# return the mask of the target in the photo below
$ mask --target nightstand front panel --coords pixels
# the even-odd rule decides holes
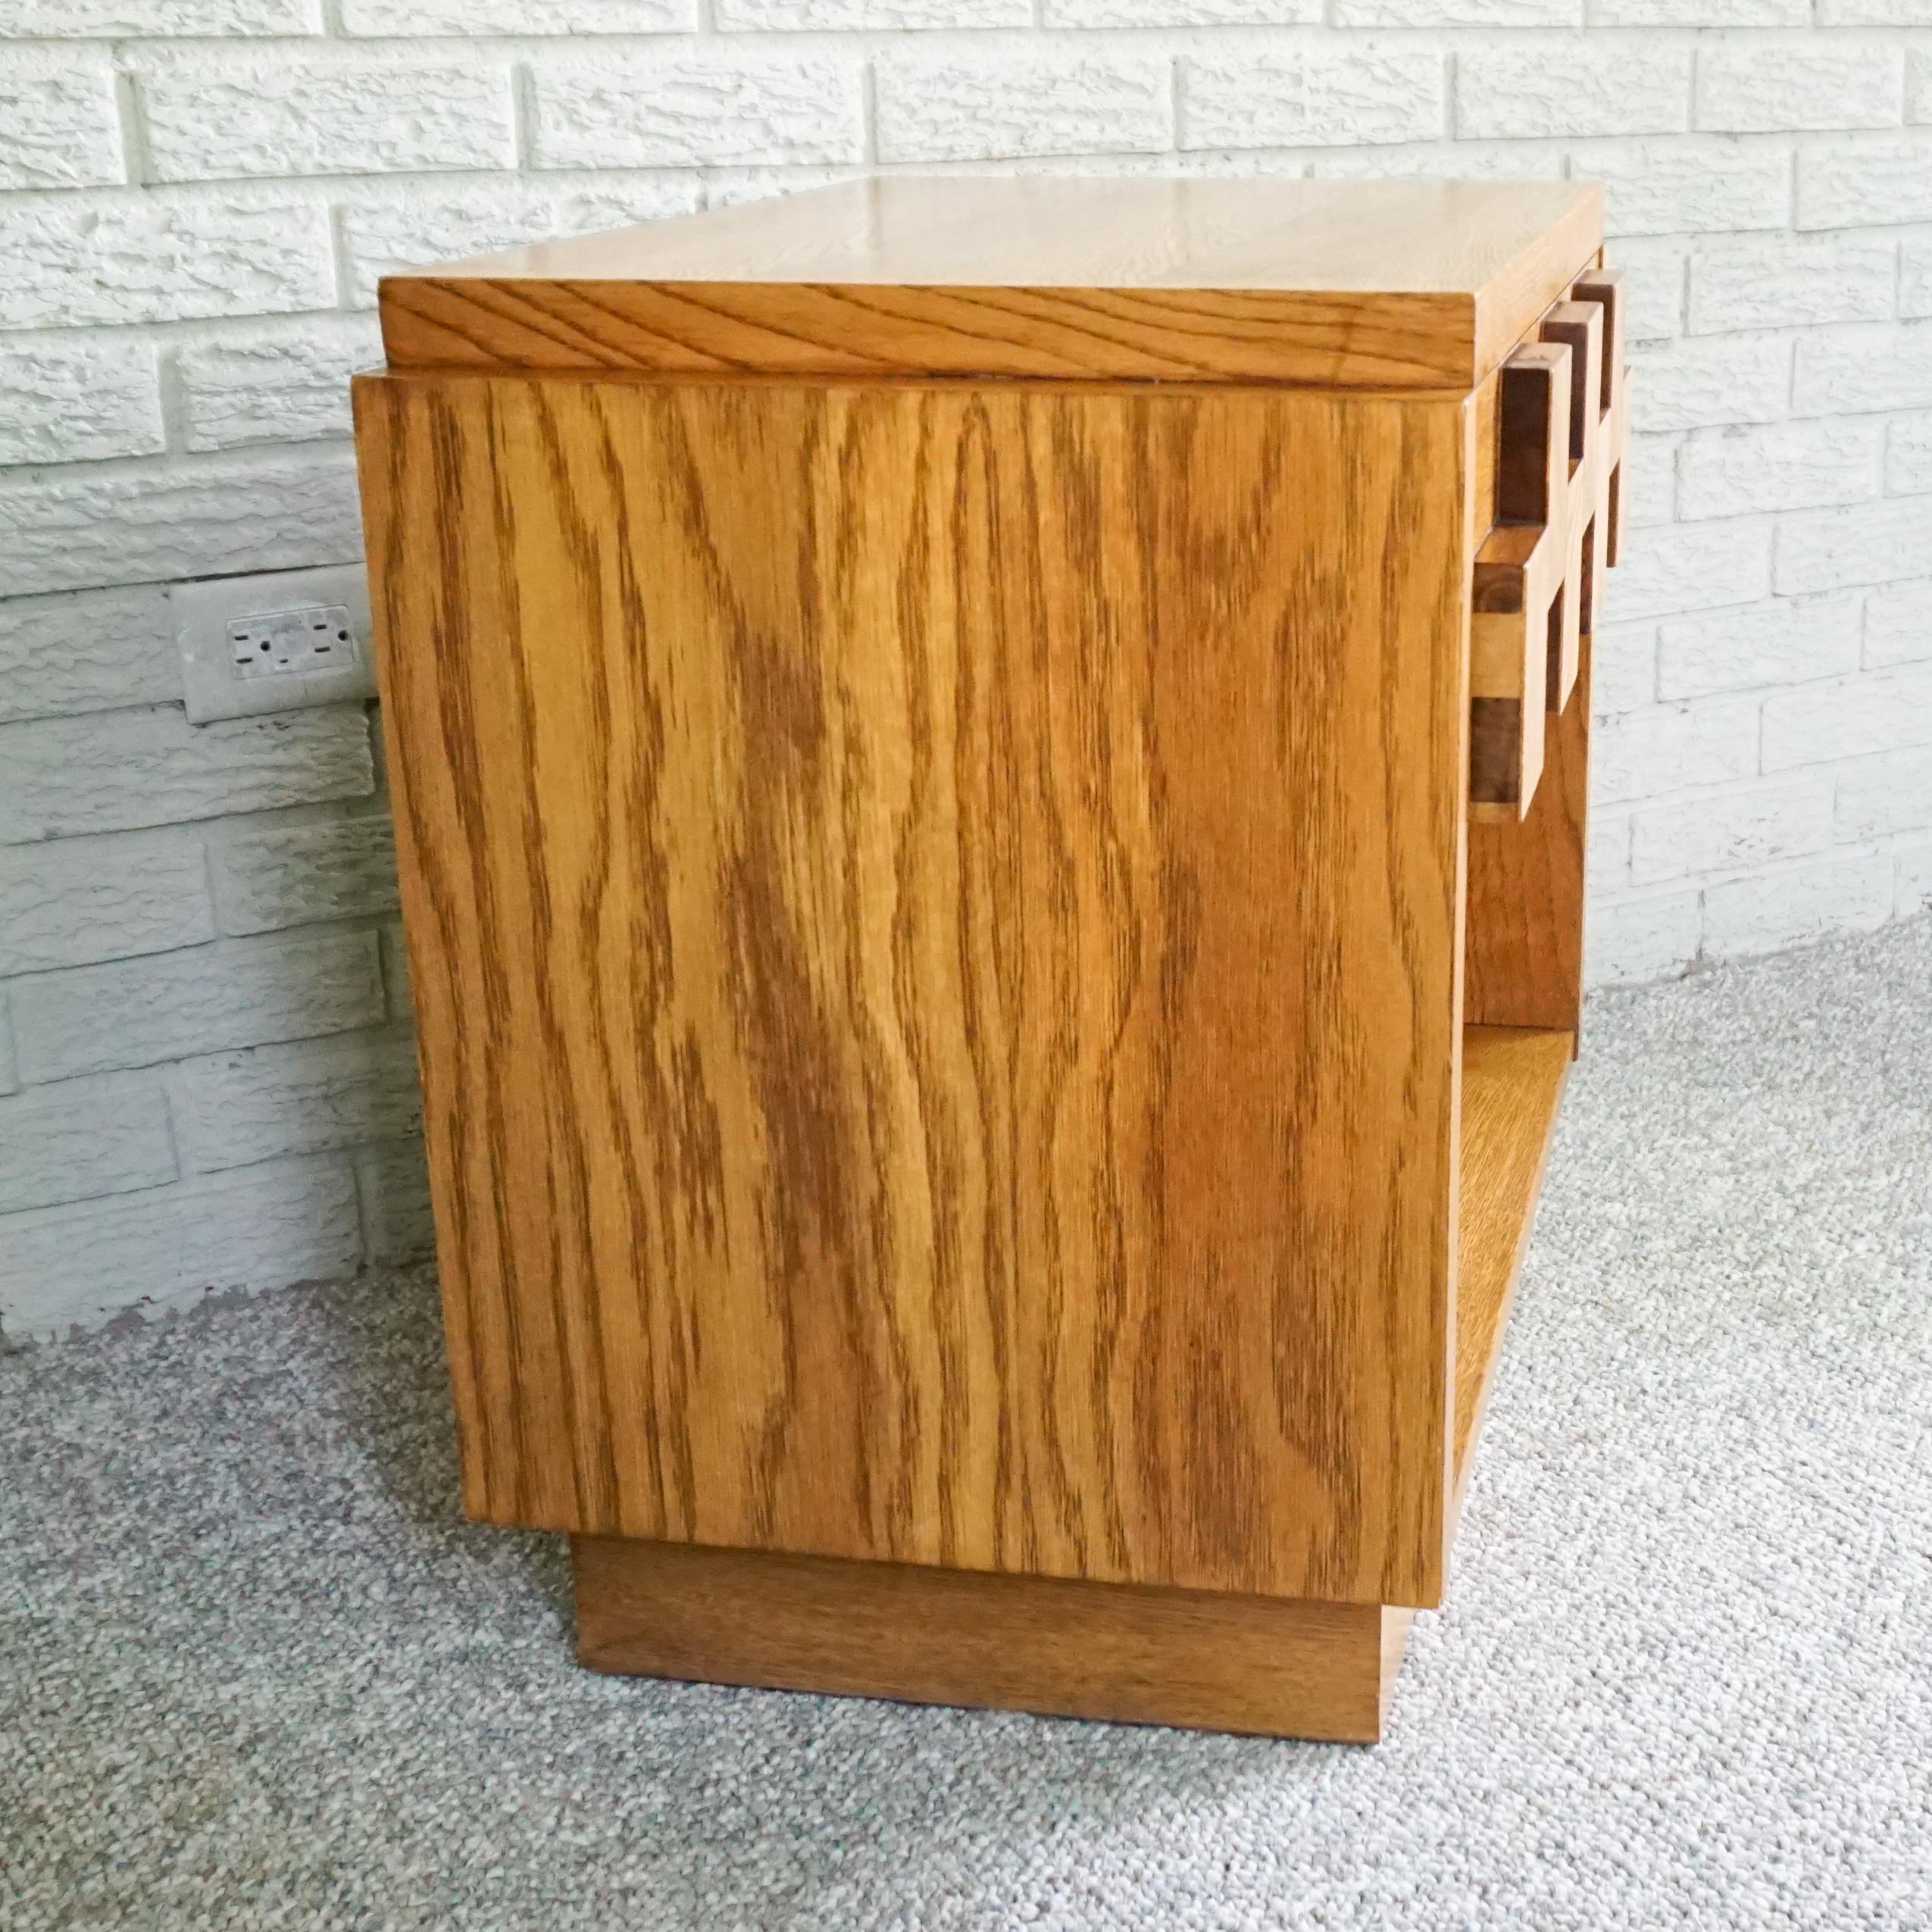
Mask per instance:
[[[358,383],[358,435],[467,1505],[475,1515],[585,1533],[1365,1602],[1433,1602],[1440,1587],[1446,1487],[1468,504],[1464,405],[1266,391],[386,377]]]

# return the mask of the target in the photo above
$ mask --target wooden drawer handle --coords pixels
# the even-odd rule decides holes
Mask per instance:
[[[1596,405],[1602,383],[1603,310],[1594,302],[1567,300],[1555,304],[1545,317],[1540,333],[1543,342],[1564,343],[1570,349],[1572,361],[1569,457],[1573,465],[1581,465],[1594,452],[1600,428],[1601,408]]]
[[[1593,270],[1577,281],[1570,292],[1573,303],[1595,305],[1602,311],[1601,337],[1602,344],[1599,408],[1599,416],[1609,416],[1615,408],[1625,377],[1625,327],[1627,305],[1626,280],[1621,271],[1606,268]]]
[[[1620,555],[1623,480],[1622,461],[1627,436],[1628,417],[1626,330],[1628,308],[1627,281],[1621,271],[1601,267],[1579,279],[1571,292],[1576,301],[1597,305],[1602,311],[1604,344],[1601,408],[1606,446],[1603,457],[1601,562],[1614,567]]]
[[[1562,521],[1569,467],[1571,352],[1565,343],[1549,342],[1521,345],[1500,370],[1498,396],[1499,446],[1495,502],[1496,519],[1502,523],[1543,524]]]
[[[1471,802],[1474,817],[1513,817],[1527,811],[1542,769],[1546,714],[1562,711],[1574,689],[1604,569],[1618,557],[1624,452],[1628,422],[1625,352],[1627,285],[1616,270],[1587,270],[1543,317],[1537,340],[1521,344],[1498,372],[1495,527],[1477,555],[1472,587],[1471,645]]]

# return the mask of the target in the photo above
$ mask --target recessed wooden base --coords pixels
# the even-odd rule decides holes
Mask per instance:
[[[572,1538],[581,1662],[615,1673],[1336,1741],[1371,1742],[1379,1739],[1414,1612],[1380,1605],[1335,1604],[739,1551],[622,1539]]]

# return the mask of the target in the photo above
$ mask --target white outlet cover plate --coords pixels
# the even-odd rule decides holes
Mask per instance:
[[[196,724],[333,703],[364,701],[374,696],[367,572],[358,564],[200,580],[174,584],[169,592],[182,661],[187,717]],[[299,646],[300,639],[310,634],[330,646],[324,661]],[[244,655],[269,659],[243,665]],[[252,648],[245,655],[238,642],[245,636]],[[264,641],[271,643],[268,654],[258,652]]]

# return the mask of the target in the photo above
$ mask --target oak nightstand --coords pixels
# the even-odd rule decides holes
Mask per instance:
[[[381,289],[388,370],[357,382],[358,437],[466,1508],[477,1518],[571,1533],[585,1662],[618,1671],[1339,1739],[1377,1737],[1413,1609],[1435,1604],[1577,1021],[1590,647],[1595,589],[1615,552],[1625,413],[1620,285],[1602,266],[1599,192],[1568,184],[883,180],[389,278]]]

